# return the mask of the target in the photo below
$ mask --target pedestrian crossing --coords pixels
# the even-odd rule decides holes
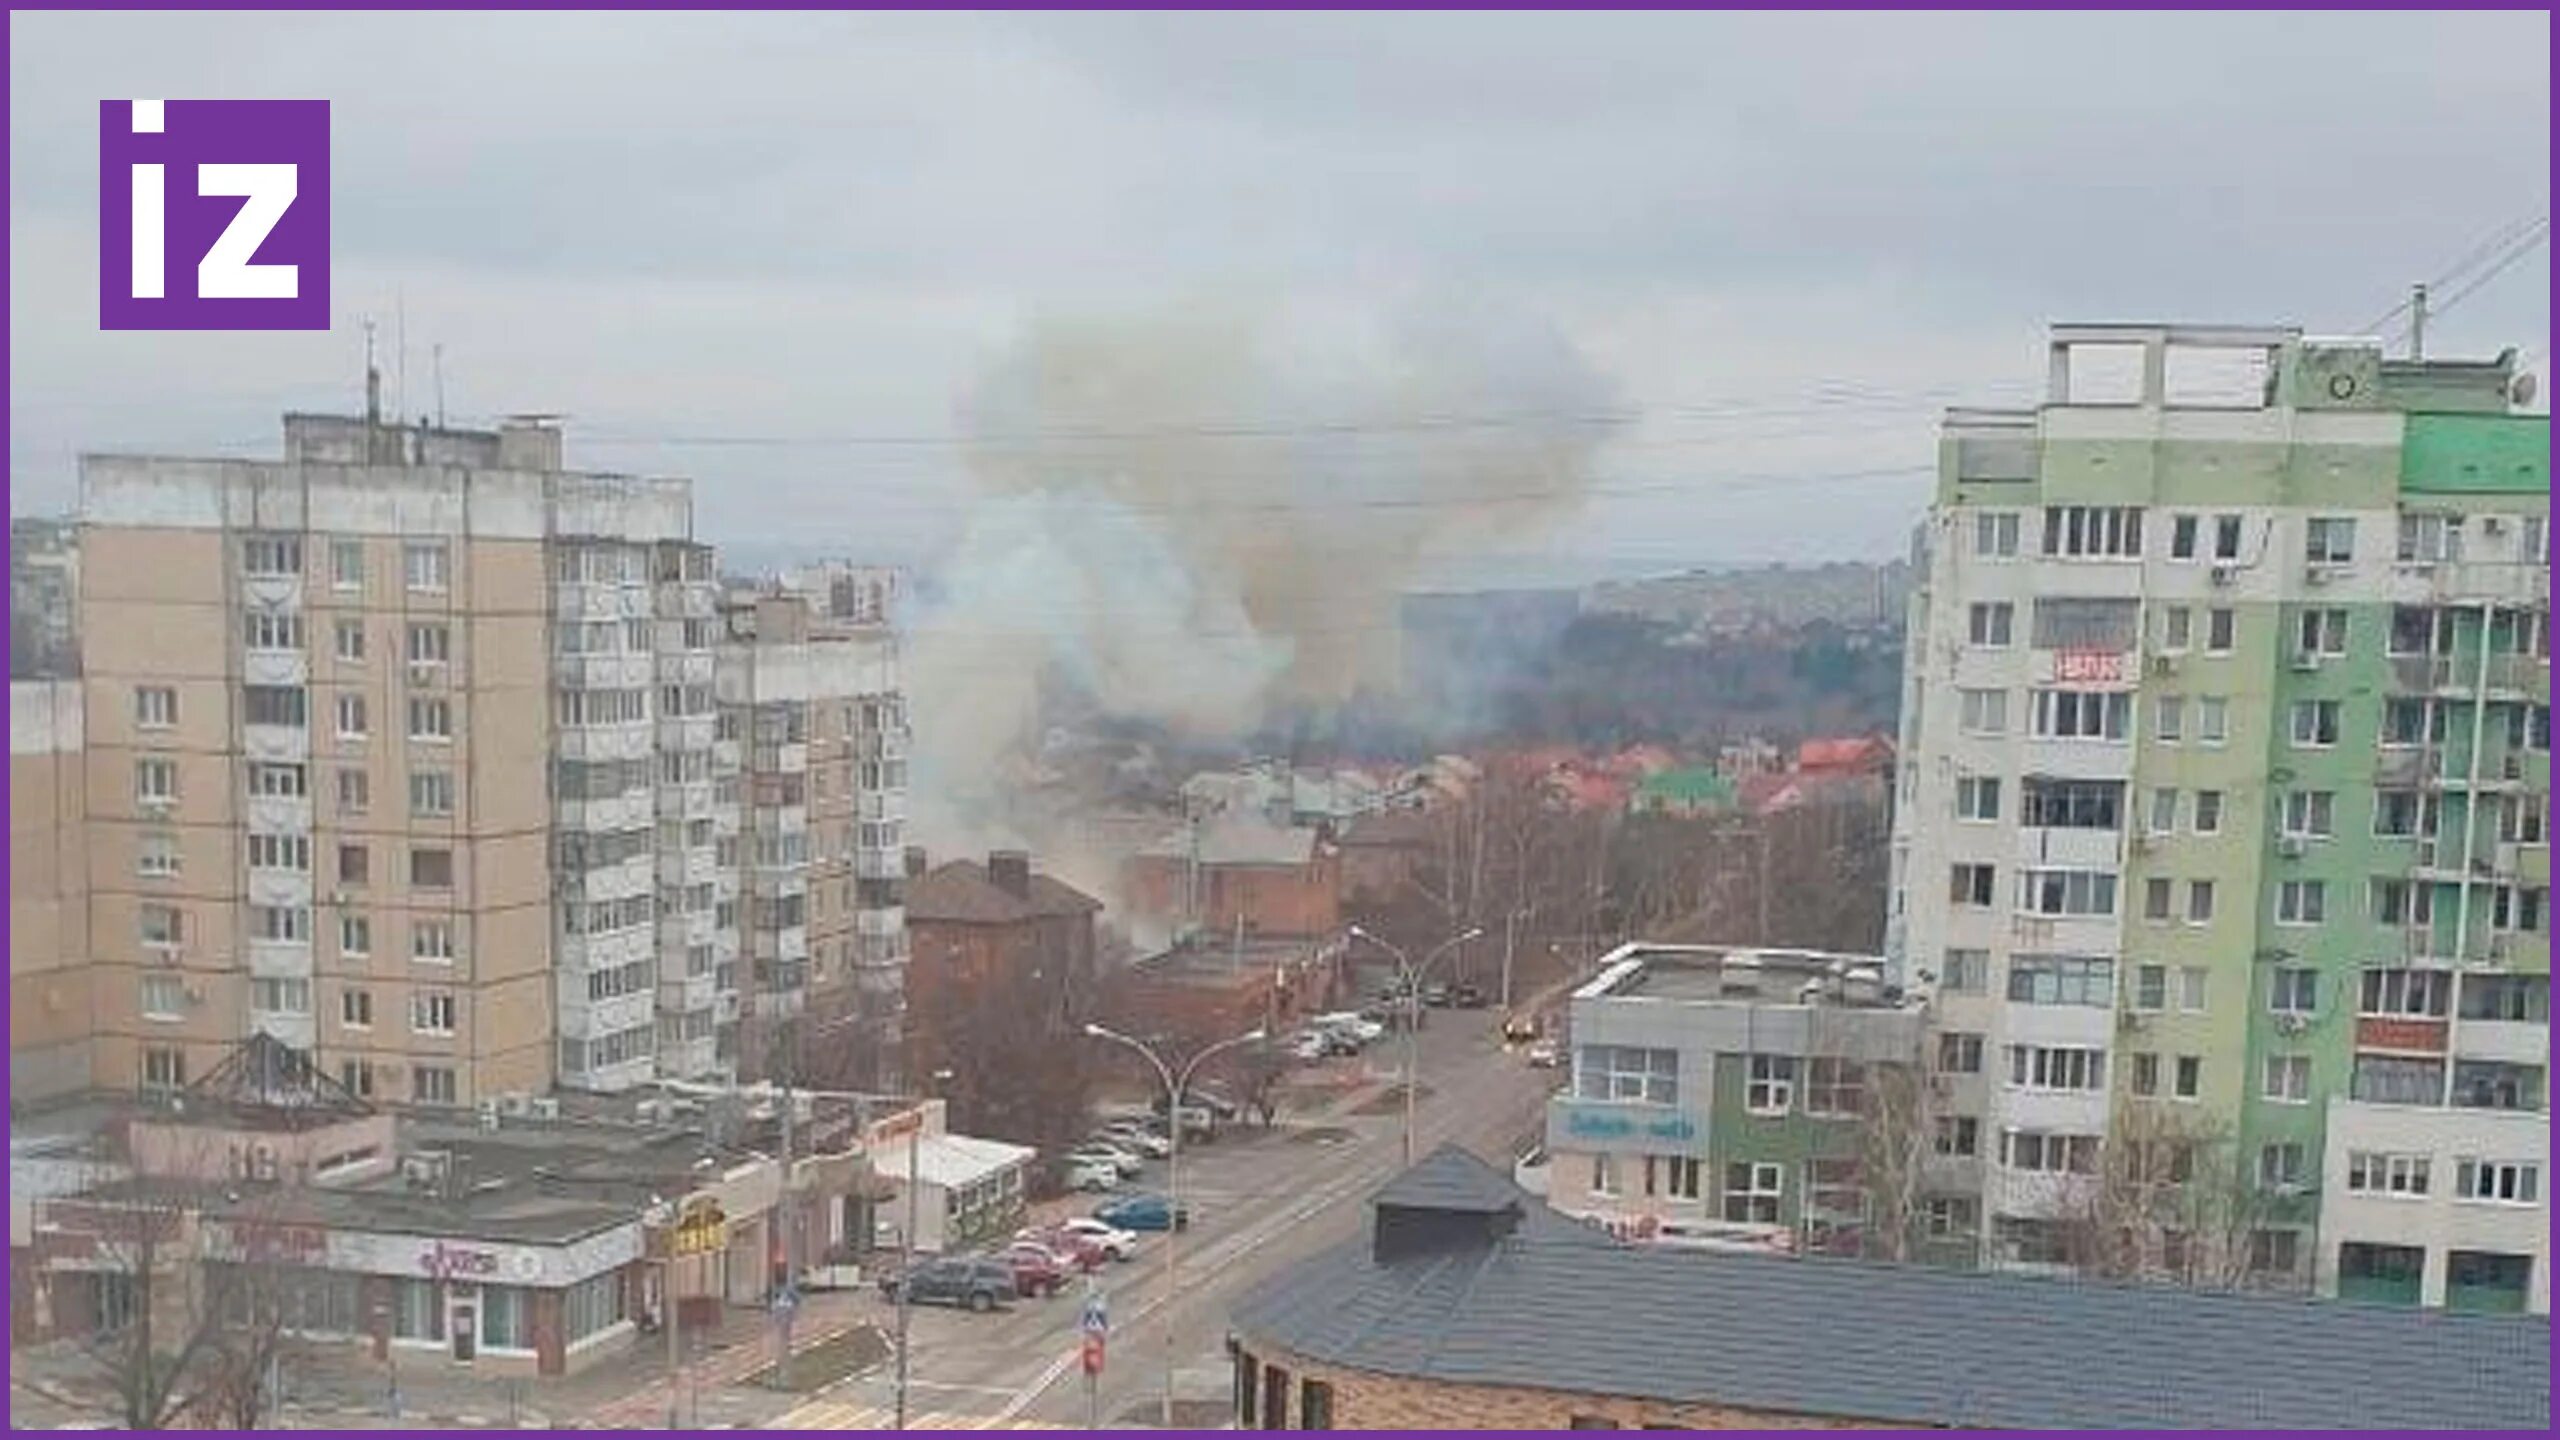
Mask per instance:
[[[783,1430],[883,1430],[895,1426],[894,1407],[818,1400],[801,1406],[762,1427]],[[906,1428],[921,1430],[1058,1430],[1076,1428],[1025,1420],[938,1411],[910,1411]]]

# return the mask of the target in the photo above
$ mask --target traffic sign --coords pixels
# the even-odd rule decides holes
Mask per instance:
[[[1102,1293],[1097,1292],[1087,1297],[1082,1312],[1080,1324],[1083,1331],[1089,1336],[1098,1338],[1108,1335],[1109,1327],[1106,1299]]]
[[[1095,1332],[1088,1332],[1083,1339],[1081,1355],[1082,1369],[1087,1376],[1098,1376],[1104,1371],[1106,1342],[1102,1334]]]

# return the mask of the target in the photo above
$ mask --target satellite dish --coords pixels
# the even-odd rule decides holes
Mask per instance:
[[[2509,391],[2512,402],[2518,407],[2530,406],[2538,391],[2538,376],[2533,371],[2526,371],[2516,375],[2511,382]]]

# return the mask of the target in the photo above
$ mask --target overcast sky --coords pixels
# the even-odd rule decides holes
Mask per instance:
[[[2021,402],[2041,379],[2040,327],[2066,319],[2268,321],[2352,332],[2497,232],[2548,207],[2548,15],[1343,17],[293,14],[11,17],[11,484],[16,512],[64,507],[82,449],[273,454],[280,411],[361,404],[360,316],[407,317],[406,410],[431,408],[429,345],[442,342],[447,410],[459,421],[525,409],[568,413],[573,464],[694,476],[702,531],[720,542],[816,541],[850,553],[914,560],[949,535],[971,491],[949,437],[960,396],[1030,322],[1198,299],[1353,307],[1427,290],[1491,302],[1560,329],[1642,422],[1615,433],[1587,507],[1535,548],[1561,563],[1618,565],[1892,554],[1924,501],[1935,414],[1947,402]],[[336,331],[302,336],[103,334],[96,329],[96,102],[127,97],[332,100]],[[2548,248],[2464,298],[2430,333],[2431,354],[2548,353]]]

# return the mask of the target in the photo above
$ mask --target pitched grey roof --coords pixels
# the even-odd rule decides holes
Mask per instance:
[[[1232,1313],[1238,1335],[1346,1367],[1461,1384],[1516,1386],[1922,1425],[2015,1428],[2549,1428],[2550,1327],[2547,1318],[2483,1316],[2279,1297],[2196,1293],[1835,1260],[1687,1251],[1613,1244],[1547,1209],[1478,1160],[1471,1181],[1440,1152],[1380,1196],[1448,1194],[1473,1214],[1489,1181],[1511,1189],[1531,1218],[1506,1239],[1379,1264],[1365,1237],[1278,1272],[1246,1294]]]
[[[1530,1209],[1525,1192],[1464,1149],[1453,1144],[1443,1144],[1376,1192],[1370,1201],[1373,1205],[1450,1211],[1473,1214],[1491,1214],[1509,1208]]]

